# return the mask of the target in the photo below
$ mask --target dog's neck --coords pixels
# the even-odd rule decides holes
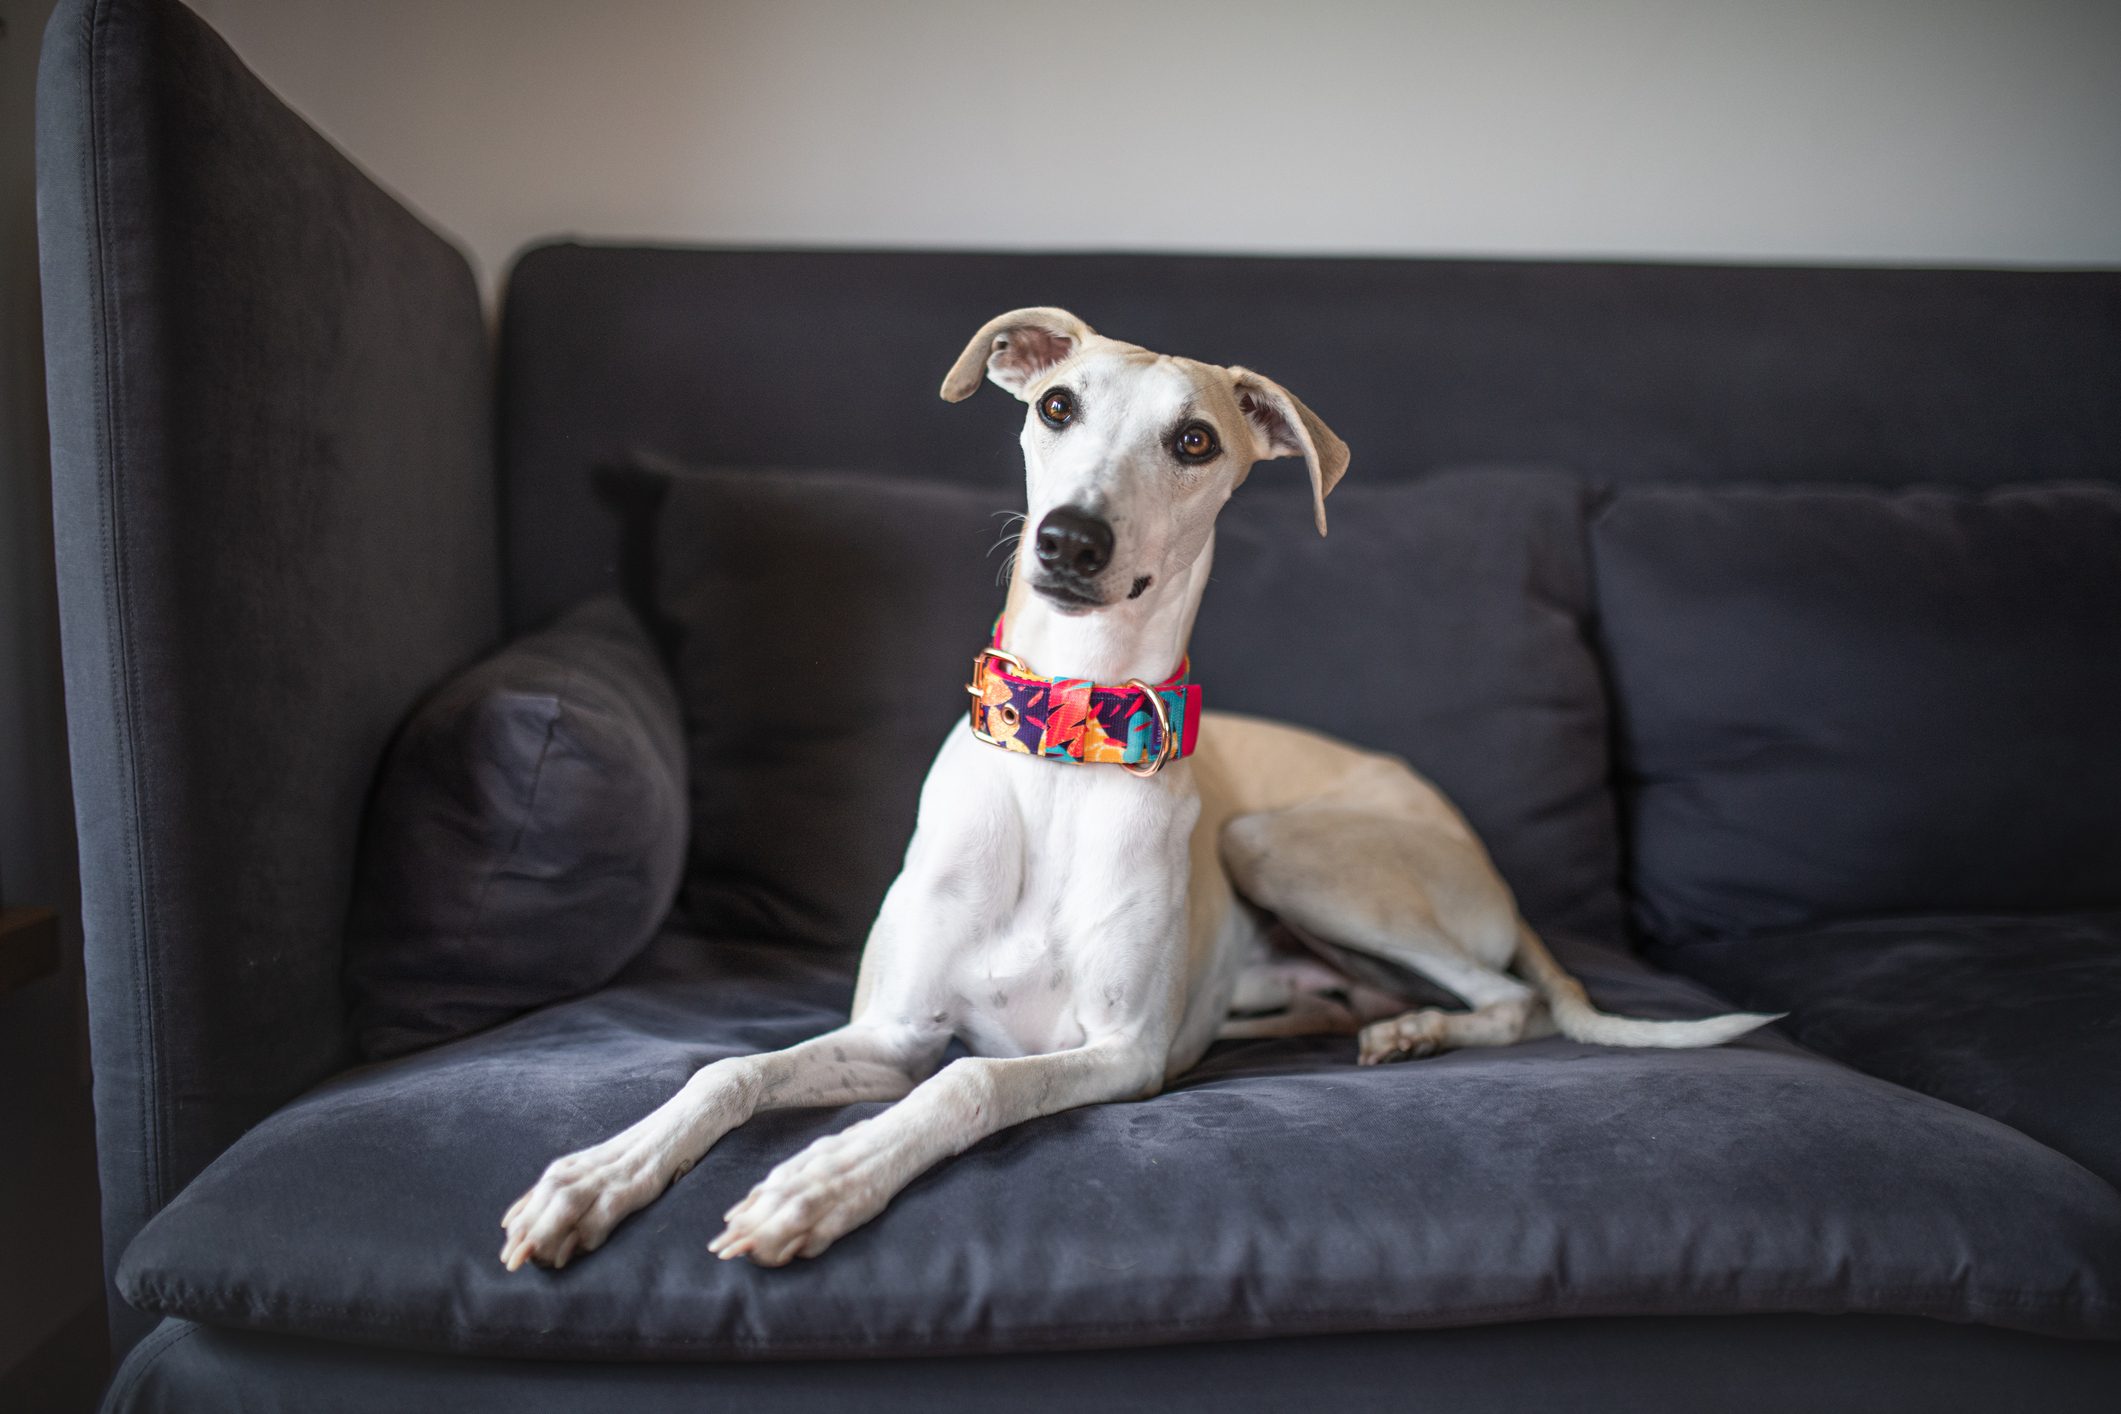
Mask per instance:
[[[1184,659],[1199,604],[1209,577],[1214,542],[1212,532],[1197,558],[1174,583],[1154,583],[1139,599],[1123,599],[1091,614],[1066,615],[1028,587],[1027,551],[1020,551],[1006,601],[1001,647],[1022,659],[1032,670],[1044,675],[1087,678],[1102,684],[1120,685],[1134,678],[1159,683],[1174,673]]]

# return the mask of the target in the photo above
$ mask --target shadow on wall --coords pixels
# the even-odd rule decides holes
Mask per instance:
[[[0,926],[0,1177],[0,1211],[10,1215],[4,1279],[0,1279],[0,1410],[63,1410],[92,1408],[107,1361],[71,806],[52,576],[52,531],[37,264],[32,136],[34,79],[49,0],[0,0],[0,909],[43,904],[59,911],[57,969],[48,971],[39,929]]]

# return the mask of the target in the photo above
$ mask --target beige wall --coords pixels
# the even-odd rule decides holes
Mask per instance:
[[[1412,252],[1977,263],[2121,263],[2121,4],[2113,0],[1310,0],[1306,1],[917,0],[895,3],[754,0],[192,0],[263,76],[384,181],[469,245],[489,282],[523,243],[553,233],[691,241]]]

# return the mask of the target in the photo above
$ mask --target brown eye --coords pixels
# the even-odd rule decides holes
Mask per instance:
[[[1050,427],[1059,428],[1071,421],[1076,409],[1072,394],[1064,389],[1052,389],[1039,400],[1038,409],[1040,417]]]
[[[1175,451],[1182,460],[1195,463],[1204,462],[1213,458],[1220,452],[1219,444],[1212,429],[1202,422],[1191,422],[1179,431],[1174,444]]]

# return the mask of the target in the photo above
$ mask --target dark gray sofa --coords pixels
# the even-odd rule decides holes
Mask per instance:
[[[1997,487],[2121,481],[2121,274],[540,247],[513,271],[495,361],[466,264],[277,102],[189,12],[168,0],[69,0],[51,22],[39,101],[40,213],[69,717],[79,811],[107,1253],[122,1366],[108,1408],[1276,1408],[1367,1396],[1481,1409],[2108,1408],[2120,1383],[2121,877],[2094,847],[2064,884],[1992,909],[1969,871],[1900,877],[1937,904],[1703,932],[1684,885],[1718,874],[1685,848],[1703,829],[1671,795],[1657,712],[1704,694],[1661,658],[1656,579],[1622,574],[1629,546],[1703,540],[1688,495],[1738,485]],[[939,371],[984,317],[1026,303],[1067,304],[1121,337],[1267,370],[1320,407],[1357,452],[1352,488],[1480,464],[1581,483],[1560,599],[1612,711],[1591,745],[1618,912],[1555,938],[1604,1005],[1659,1015],[1724,1005],[1677,968],[1741,1003],[1793,1011],[1785,1029],[1714,1053],[1614,1053],[1557,1042],[1357,1074],[1344,1043],[1227,1045],[1167,1097],[1032,1124],[971,1151],[821,1262],[774,1274],[706,1259],[711,1216],[777,1156],[846,1115],[780,1114],[743,1130],[598,1255],[558,1276],[499,1272],[495,1218],[543,1159],[626,1123],[704,1058],[817,1031],[847,1004],[849,952],[671,928],[611,988],[398,1062],[353,1067],[341,956],[361,814],[389,738],[424,692],[500,643],[613,583],[612,538],[588,471],[633,446],[708,463],[863,469],[1015,492],[1014,418],[934,398]],[[1260,579],[1232,559],[1222,628],[1208,607],[1218,702],[1345,726],[1322,666],[1339,661],[1326,575],[1392,574],[1389,559],[1329,561],[1340,535]],[[2009,808],[2098,840],[2113,748]],[[1450,747],[1385,741],[1458,790]],[[1536,896],[1542,861],[1500,844],[1513,883]]]

